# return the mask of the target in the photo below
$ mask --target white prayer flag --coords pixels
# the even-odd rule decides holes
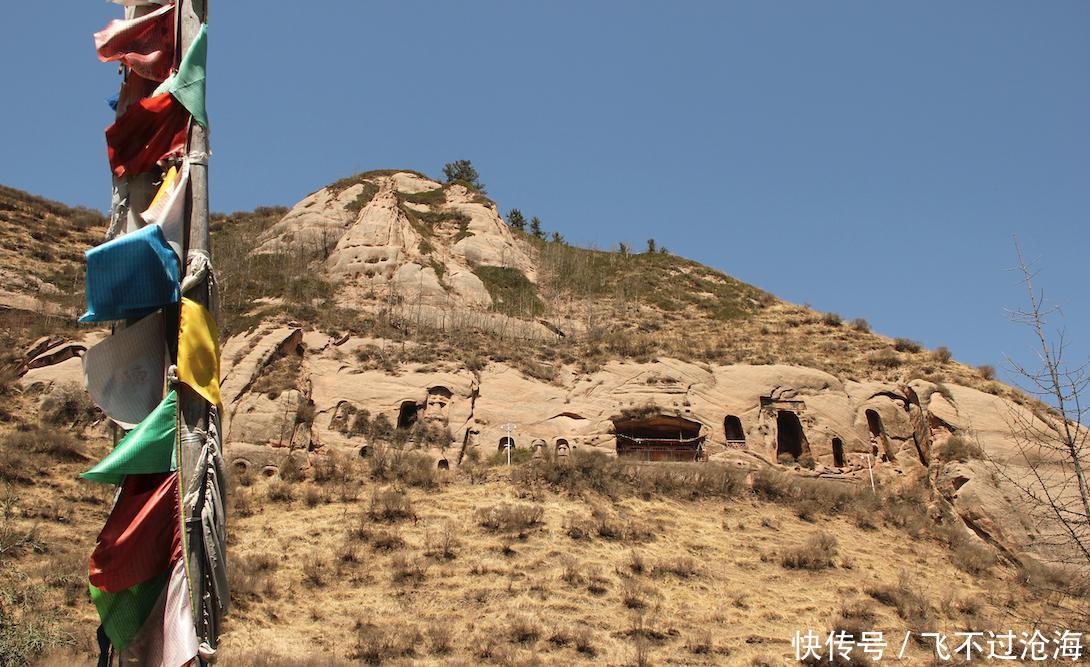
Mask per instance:
[[[151,413],[163,399],[164,376],[167,363],[163,315],[161,311],[148,316],[108,337],[84,353],[83,364],[85,385],[90,396],[109,418],[126,430],[132,429]]]

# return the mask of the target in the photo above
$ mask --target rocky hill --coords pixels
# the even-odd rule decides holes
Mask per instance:
[[[300,656],[300,637],[331,659],[410,659],[428,634],[432,660],[515,662],[546,651],[558,658],[629,662],[628,652],[687,651],[682,663],[724,664],[727,654],[744,661],[782,655],[795,620],[827,624],[834,608],[854,614],[841,585],[796,600],[793,583],[778,593],[794,600],[788,612],[738,582],[751,574],[773,585],[797,552],[831,554],[806,577],[857,577],[883,602],[882,586],[912,588],[897,573],[927,571],[930,583],[914,609],[855,611],[888,628],[935,619],[944,577],[988,597],[988,614],[1055,611],[1044,597],[1011,607],[990,596],[1050,559],[1054,534],[1023,509],[994,466],[1017,470],[1012,417],[1046,429],[1044,408],[977,369],[958,364],[947,352],[873,334],[865,322],[793,305],[708,267],[665,253],[605,252],[538,238],[507,226],[493,202],[469,183],[440,183],[410,171],[377,171],[340,180],[291,207],[215,216],[213,232],[223,332],[222,377],[226,455],[237,477],[235,550],[242,564],[233,645],[238,653],[273,641],[283,655]],[[72,512],[72,501],[95,507],[81,485],[65,477],[106,443],[107,427],[79,394],[82,351],[104,333],[65,325],[80,305],[79,252],[100,237],[101,216],[0,189],[0,230],[8,279],[0,296],[9,369],[0,390],[8,400],[0,479],[22,490],[9,506],[23,528],[37,523],[29,504],[56,507],[68,520],[44,530],[54,539],[102,520],[91,511]],[[306,585],[315,604],[284,607],[281,586]],[[693,623],[687,608],[746,629],[740,634]],[[86,434],[87,447],[48,444],[56,428]],[[13,459],[16,446],[30,446],[41,465],[23,474]],[[398,640],[399,616],[423,600],[429,605]],[[616,618],[591,619],[603,596],[620,598]],[[359,566],[362,561],[391,568],[393,589]],[[966,623],[983,612],[962,613],[952,598],[943,623]],[[383,616],[353,614],[317,603],[329,597]],[[508,627],[510,599],[516,599],[524,628]],[[67,461],[50,480],[49,452]],[[431,570],[441,592],[420,592]],[[69,542],[63,558],[73,561],[81,544]],[[25,542],[26,558],[50,561]],[[924,534],[929,545],[903,546]],[[517,467],[505,468],[508,444]]]

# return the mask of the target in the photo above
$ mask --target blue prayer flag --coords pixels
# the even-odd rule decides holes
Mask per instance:
[[[179,302],[180,296],[180,269],[178,257],[167,242],[162,229],[157,225],[149,225],[138,230],[107,242],[86,252],[87,267],[86,290],[88,311],[80,318],[80,322],[96,322],[137,318],[142,317],[161,307]]]

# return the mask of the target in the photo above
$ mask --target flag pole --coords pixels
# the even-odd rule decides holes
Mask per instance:
[[[218,603],[210,597],[210,574],[205,566],[204,540],[201,516],[205,498],[203,481],[196,482],[202,490],[192,506],[182,499],[183,521],[195,625],[203,653],[210,650],[212,654],[199,656],[201,664],[213,661],[218,642],[217,614],[212,609]],[[188,146],[189,180],[185,221],[186,225],[186,258],[198,253],[211,257],[209,217],[208,162],[209,152],[208,129],[194,120],[190,125]],[[178,0],[179,37],[178,54],[186,54],[207,20],[208,0]],[[180,411],[184,422],[195,430],[209,434],[209,406],[202,396],[185,385],[180,385]],[[181,442],[179,459],[180,487],[183,493],[194,487],[193,475],[202,468],[200,459],[203,442],[190,439]],[[216,302],[211,291],[216,288],[209,277],[210,272],[184,295],[211,310]],[[218,319],[218,313],[212,312],[213,319]]]

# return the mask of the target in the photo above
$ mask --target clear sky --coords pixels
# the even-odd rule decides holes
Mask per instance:
[[[213,124],[212,204],[222,212],[292,202],[333,180],[367,168],[411,168],[439,177],[445,161],[471,159],[503,211],[516,206],[575,243],[609,249],[622,240],[641,247],[648,238],[795,302],[869,320],[878,332],[948,346],[959,360],[1002,367],[1004,352],[1023,358],[1033,340],[1005,320],[1004,308],[1023,302],[1011,268],[1015,235],[1030,256],[1039,257],[1048,296],[1063,307],[1073,356],[1088,358],[1090,311],[1085,270],[1090,242],[1090,3],[1078,1],[850,2],[646,2],[640,1],[290,2],[211,0],[209,107]],[[0,62],[4,91],[0,182],[69,203],[105,209],[110,197],[103,131],[112,119],[104,100],[117,89],[116,67],[96,61],[90,35],[121,10],[100,0],[58,3],[24,2],[8,6]]]

